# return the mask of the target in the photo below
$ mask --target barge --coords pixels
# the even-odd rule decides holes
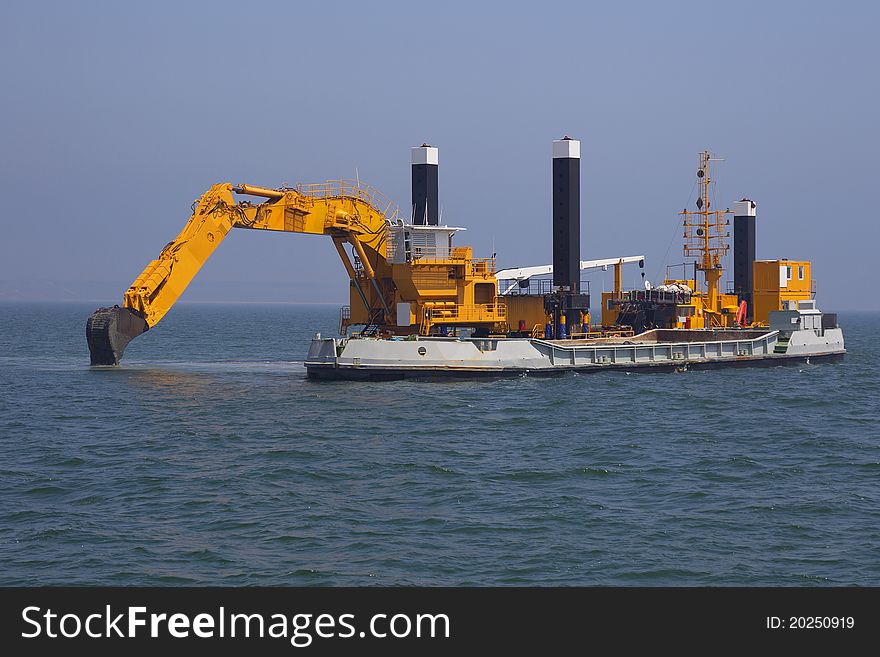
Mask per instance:
[[[700,152],[695,209],[681,211],[685,258],[693,258],[691,277],[684,262],[682,278],[666,277],[658,287],[643,279],[643,289],[622,290],[622,267],[635,262],[644,270],[644,255],[589,261],[580,261],[579,173],[580,143],[567,137],[553,144],[553,264],[497,270],[498,298],[505,306],[508,322],[501,334],[448,335],[454,326],[438,323],[447,335],[434,335],[428,330],[405,336],[314,337],[304,364],[311,378],[344,380],[547,375],[571,372],[592,373],[606,371],[682,371],[717,367],[766,366],[840,360],[845,354],[844,338],[835,314],[823,314],[817,307],[808,261],[756,260],[756,202],[745,198],[734,204],[734,210],[713,210],[711,164],[714,160],[708,151]],[[591,325],[589,283],[580,279],[582,271],[610,267],[614,269],[614,290],[602,293],[601,324]],[[734,225],[734,275],[727,293],[721,290],[731,213]]]
[[[769,329],[652,329],[631,337],[555,340],[523,338],[478,338],[424,337],[383,339],[363,337],[342,338],[314,336],[305,363],[309,378],[344,380],[379,380],[550,375],[574,371],[584,373],[608,371],[682,371],[717,367],[798,364],[840,360],[845,354],[843,334],[833,315],[824,315],[816,309],[813,301],[803,301],[795,308],[773,313]]]
[[[122,306],[100,308],[87,320],[86,335],[93,366],[118,366],[127,344],[163,318],[232,228],[330,237],[349,278],[349,302],[340,312],[340,337],[314,336],[304,363],[310,378],[342,380],[537,375],[577,372],[682,370],[726,366],[775,365],[840,359],[845,353],[843,333],[834,314],[818,310],[810,261],[756,259],[756,202],[744,197],[732,209],[715,210],[710,152],[700,152],[694,207],[680,211],[684,261],[655,286],[645,276],[644,255],[581,261],[580,142],[566,137],[552,142],[552,264],[496,269],[495,257],[477,258],[470,247],[453,244],[455,235],[466,229],[441,223],[438,195],[438,149],[427,144],[412,149],[412,211],[406,219],[392,202],[359,181],[337,181],[277,188],[217,183],[192,205],[192,214],[180,234],[144,270],[125,293]],[[600,293],[600,316],[593,319],[589,282],[581,279],[584,271],[613,269],[614,289]],[[638,265],[642,285],[624,290],[622,271],[625,266]],[[733,238],[733,277],[723,289],[724,261]]]

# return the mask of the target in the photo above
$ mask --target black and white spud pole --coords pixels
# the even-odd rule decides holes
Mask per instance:
[[[438,148],[423,143],[420,147],[412,147],[412,202],[413,210],[412,223],[420,225],[439,225],[438,178]]]
[[[579,293],[580,270],[580,141],[572,139],[567,136],[562,139],[553,141],[552,150],[553,258],[553,285],[560,290],[558,309],[554,314],[554,337],[561,337],[561,326],[560,315],[565,314],[568,334],[579,329],[582,312],[577,309],[565,307],[564,299],[571,299]]]
[[[750,322],[753,317],[754,286],[753,271],[753,264],[756,258],[756,203],[750,199],[744,198],[734,204],[734,247],[733,268],[734,290],[740,301],[746,300],[747,306],[747,318]]]
[[[552,192],[553,214],[553,285],[575,293],[579,292],[580,268],[580,141],[571,139],[567,136],[562,139],[553,141],[553,188]]]

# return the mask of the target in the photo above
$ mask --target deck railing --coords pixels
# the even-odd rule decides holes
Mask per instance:
[[[400,219],[399,207],[377,189],[359,181],[341,179],[326,181],[322,183],[306,184],[300,183],[294,188],[298,193],[316,198],[351,197],[357,198],[371,205],[389,222],[394,222]]]
[[[407,260],[413,263],[430,264],[455,262],[460,263],[470,262],[471,273],[477,275],[486,275],[495,273],[495,258],[476,258],[469,256],[470,249],[466,247],[432,246],[412,246],[407,250],[406,255]]]
[[[504,296],[537,296],[549,294],[555,290],[552,279],[532,278],[520,282],[514,279],[503,279],[499,281],[499,287],[500,293]],[[580,280],[580,292],[584,294],[590,294],[590,281],[586,280]]]
[[[453,305],[446,307],[440,307],[426,308],[425,313],[426,318],[433,324],[441,324],[445,321],[452,321],[457,323],[472,322],[501,322],[507,320],[507,306],[501,302],[488,304],[460,305]]]

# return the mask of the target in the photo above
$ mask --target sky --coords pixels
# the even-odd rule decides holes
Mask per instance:
[[[0,299],[120,301],[124,290],[184,225],[193,201],[217,181],[274,186],[357,176],[407,208],[410,204],[410,147],[427,142],[440,148],[440,201],[444,222],[468,228],[456,241],[474,246],[476,256],[497,253],[499,268],[550,263],[551,141],[567,134],[582,141],[582,259],[645,254],[648,279],[662,279],[665,265],[682,262],[679,211],[690,203],[699,151],[707,149],[725,159],[715,167],[717,208],[747,196],[757,201],[758,258],[811,259],[821,309],[880,309],[875,279],[879,230],[875,200],[880,166],[880,41],[876,37],[880,6],[874,3],[734,2],[495,3],[487,2],[50,2],[6,0],[0,25],[0,188],[3,204],[0,244]],[[191,301],[282,301],[346,303],[347,277],[329,238],[241,231],[228,235],[181,299]],[[613,283],[609,272],[592,277],[593,294]],[[637,267],[625,271],[626,286],[639,284]]]

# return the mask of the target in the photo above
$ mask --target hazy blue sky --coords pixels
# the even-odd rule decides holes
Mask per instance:
[[[699,150],[707,148],[727,159],[717,169],[719,206],[748,195],[758,202],[758,258],[812,259],[823,308],[880,308],[877,280],[880,89],[877,4],[865,2],[605,2],[601,3],[359,2],[7,2],[0,23],[0,180],[3,232],[0,238],[0,296],[84,297],[115,303],[139,272],[181,228],[196,197],[218,180],[277,186],[358,175],[408,208],[410,147],[427,141],[440,148],[440,193],[444,221],[468,227],[461,240],[485,255],[497,250],[500,267],[550,263],[550,141],[567,133],[582,140],[583,258],[646,253],[648,278],[656,279],[664,262],[682,262],[678,212],[689,199]],[[237,231],[227,238],[183,297],[190,300],[346,300],[346,276],[328,238]]]

